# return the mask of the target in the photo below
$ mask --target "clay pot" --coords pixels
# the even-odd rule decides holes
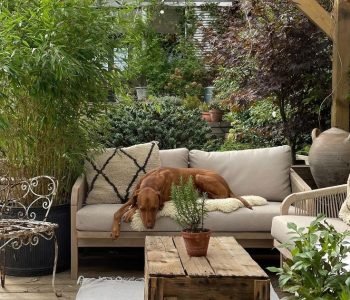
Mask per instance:
[[[210,113],[211,121],[214,122],[220,122],[222,121],[223,113],[221,110],[216,109],[212,109],[208,112]]]
[[[202,119],[208,122],[211,122],[211,117],[209,112],[202,112]]]
[[[350,171],[350,136],[349,132],[336,128],[332,128],[321,133],[319,129],[314,129],[312,132],[312,137],[313,143],[310,149],[309,156],[310,169],[317,185],[320,188],[343,184],[346,184]]]
[[[206,256],[207,254],[208,247],[210,238],[212,232],[209,230],[204,230],[206,231],[196,233],[183,230],[182,232],[182,236],[184,240],[187,252],[189,256],[199,257],[202,256]]]

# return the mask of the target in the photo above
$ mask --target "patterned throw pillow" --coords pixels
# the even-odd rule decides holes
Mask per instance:
[[[160,167],[159,147],[155,141],[150,143],[141,144],[125,148],[108,148],[102,153],[91,153],[90,157],[85,163],[85,173],[88,185],[88,193],[86,201],[87,204],[106,204],[125,203],[131,195],[139,179],[152,169]]]

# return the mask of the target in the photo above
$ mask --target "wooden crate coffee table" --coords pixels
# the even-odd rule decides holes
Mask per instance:
[[[268,276],[233,237],[212,237],[210,241],[207,257],[188,257],[182,237],[156,236],[147,236],[145,243],[145,299],[164,299],[168,300],[193,299],[199,299],[203,300],[208,299],[266,300],[270,299],[270,282]]]

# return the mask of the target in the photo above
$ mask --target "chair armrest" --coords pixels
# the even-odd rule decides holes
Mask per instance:
[[[312,216],[316,216],[321,213],[326,215],[326,217],[337,218],[340,209],[342,204],[346,198],[347,192],[347,184],[337,186],[319,189],[296,193],[294,193],[285,198],[281,205],[280,211],[281,215],[285,215],[292,214],[297,215]]]
[[[71,199],[71,209],[75,208],[76,211],[80,209],[82,206],[84,202],[86,195],[87,188],[87,184],[85,175],[81,175],[83,176],[78,177],[72,188]]]
[[[292,193],[296,193],[301,192],[312,190],[310,186],[297,174],[295,170],[291,169],[290,170],[290,177],[291,187]]]

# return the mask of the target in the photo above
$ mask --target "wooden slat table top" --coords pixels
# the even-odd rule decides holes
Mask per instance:
[[[186,275],[181,263],[177,249],[175,247],[172,237],[166,236],[147,236],[145,240],[145,257],[146,263],[148,270],[148,275],[180,276],[184,276]]]
[[[261,267],[257,264],[237,241],[232,237],[211,237],[209,245],[208,252],[206,257],[189,257],[186,251],[183,239],[182,237],[158,236],[147,236],[145,246],[145,256],[147,268],[147,275],[154,277],[173,277],[178,276],[201,277],[251,277],[264,279],[268,279],[267,275]]]

